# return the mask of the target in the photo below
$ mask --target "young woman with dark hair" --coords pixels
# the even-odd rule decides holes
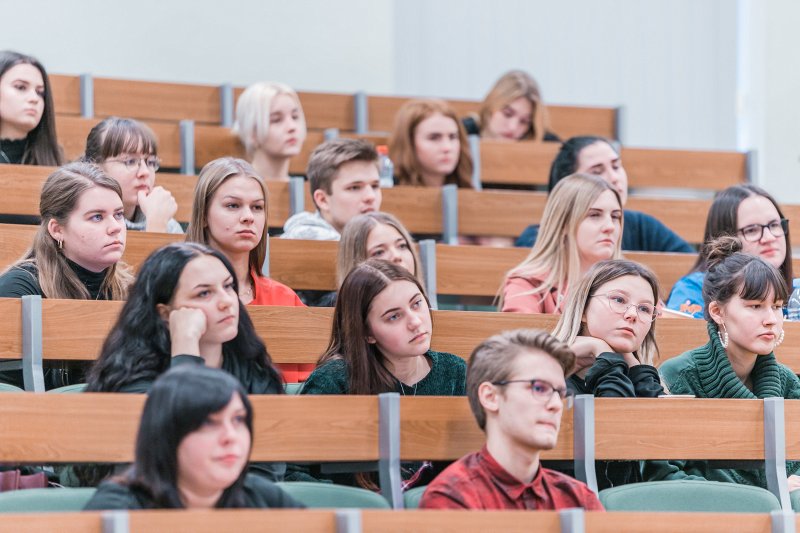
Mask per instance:
[[[717,194],[709,210],[704,236],[704,243],[709,243],[722,236],[736,236],[740,241],[743,252],[759,256],[780,271],[786,284],[787,290],[790,290],[793,278],[790,237],[788,221],[774,198],[764,190],[752,184],[731,186]],[[689,273],[674,284],[667,304],[668,308],[690,314],[697,318],[703,318],[704,303],[702,297],[702,288],[708,265],[709,250],[703,246],[694,265]]]
[[[709,340],[706,344],[664,362],[659,370],[666,388],[673,394],[690,394],[700,398],[762,399],[772,397],[800,400],[800,381],[793,371],[775,360],[774,349],[784,340],[783,307],[789,294],[783,275],[764,258],[742,252],[742,242],[735,237],[724,236],[706,244],[706,259],[707,271],[702,288]],[[711,468],[706,461],[659,461],[645,464],[645,478],[651,480],[689,479],[696,478],[767,487],[766,475],[763,469],[731,469]],[[790,461],[786,464],[790,490],[800,489],[800,462]]]
[[[140,269],[129,296],[103,346],[89,377],[87,390],[93,392],[147,392],[155,378],[173,365],[184,363],[202,364],[227,371],[239,379],[248,394],[276,394],[282,392],[281,377],[272,365],[266,347],[257,334],[246,310],[237,297],[238,282],[231,264],[222,253],[197,243],[176,243],[161,248],[149,256]]]
[[[240,382],[225,372],[200,366],[184,366],[171,369],[155,381],[145,403],[136,442],[135,461],[126,473],[103,483],[86,506],[85,510],[131,509],[155,509],[268,508],[303,507],[271,482],[246,472],[253,439],[253,410],[245,390]]]
[[[63,163],[63,156],[57,142],[52,92],[48,76],[42,64],[33,57],[11,51],[0,51],[0,164],[22,164],[52,166],[57,166]]]
[[[404,395],[465,396],[466,363],[456,355],[431,350],[432,323],[429,305],[422,286],[415,276],[401,266],[381,260],[371,259],[354,268],[347,276],[342,284],[334,314],[330,341],[315,370],[304,384],[301,394],[375,395],[386,392],[396,392]],[[434,470],[420,464],[404,465],[403,477],[411,480],[408,485],[424,484]],[[370,477],[358,475],[355,482],[366,488],[377,488]],[[346,483],[353,483],[352,478],[340,480]]]
[[[115,117],[109,117],[94,126],[88,135],[83,160],[97,164],[105,173],[119,182],[123,195],[126,225],[129,230],[173,233],[183,233],[181,226],[173,217],[177,210],[177,204],[171,193],[162,187],[155,185],[156,172],[159,168],[160,161],[157,155],[157,141],[154,133],[148,126],[135,120]]]
[[[621,155],[611,142],[604,138],[593,136],[572,137],[563,143],[551,166],[547,191],[552,191],[561,180],[575,173],[597,175],[609,183],[617,191],[624,209],[628,198],[628,176],[622,164]],[[689,253],[694,251],[684,240],[651,215],[625,208],[624,213],[624,227],[621,246],[624,251],[680,252]],[[532,246],[537,240],[540,225],[532,225],[525,229],[516,242],[516,246]]]

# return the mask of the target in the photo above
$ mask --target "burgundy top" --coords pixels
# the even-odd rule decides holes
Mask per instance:
[[[555,510],[578,507],[582,507],[586,510],[605,510],[595,494],[583,483],[569,476],[540,466],[531,483],[522,483],[500,466],[484,446],[480,452],[469,454],[449,466],[429,485],[420,502],[420,508],[436,509],[531,510]]]

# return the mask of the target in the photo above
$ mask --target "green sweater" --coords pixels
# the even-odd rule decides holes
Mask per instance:
[[[778,363],[773,353],[758,356],[750,376],[754,388],[750,391],[737,376],[718,337],[716,324],[708,322],[708,331],[710,340],[706,345],[696,348],[666,362],[659,368],[662,378],[671,394],[692,394],[699,398],[763,399],[769,397],[782,397],[788,399],[800,399],[800,380],[790,369]],[[763,469],[748,470],[711,468],[706,461],[650,461],[645,463],[644,478],[648,481],[686,479],[703,479],[751,485],[766,488],[766,477]],[[787,475],[800,474],[800,462],[787,461]]]
[[[444,352],[428,351],[426,355],[431,363],[431,371],[415,385],[401,385],[398,380],[395,391],[405,395],[436,396],[465,396],[466,365],[465,361],[456,355]],[[341,359],[334,359],[316,368],[307,379],[300,393],[305,394],[321,394],[344,395],[349,393],[347,363]]]

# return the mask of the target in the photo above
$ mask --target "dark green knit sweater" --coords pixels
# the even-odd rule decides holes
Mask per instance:
[[[750,391],[736,375],[724,349],[719,341],[716,324],[708,322],[709,342],[705,345],[689,351],[664,363],[659,369],[663,379],[671,394],[692,394],[699,398],[763,399],[769,397],[782,397],[788,399],[800,399],[800,380],[790,369],[778,363],[773,353],[758,356],[750,376],[754,390]],[[766,488],[766,477],[763,469],[750,470],[736,469],[713,469],[704,461],[650,461],[645,464],[644,474],[645,480],[703,479],[752,485]],[[788,461],[787,466],[787,475],[800,473],[800,462]]]
[[[444,352],[428,351],[426,355],[431,363],[431,370],[425,377],[416,384],[406,385],[401,386],[398,380],[395,391],[407,395],[432,396],[465,396],[466,365],[465,361],[456,355]],[[349,393],[347,365],[344,360],[338,359],[328,362],[316,368],[305,382],[301,394],[336,394],[343,395]]]

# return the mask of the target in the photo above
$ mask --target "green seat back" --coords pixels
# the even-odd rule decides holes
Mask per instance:
[[[85,391],[87,384],[83,383],[74,384],[61,387],[49,390],[48,393],[80,393]]]
[[[81,511],[94,494],[96,488],[42,488],[38,489],[27,489],[0,493],[0,513],[50,512]]]
[[[637,483],[606,489],[600,492],[599,497],[605,508],[610,511],[641,511],[656,512],[660,511],[691,512],[723,512],[763,513],[781,509],[779,501],[771,492],[758,487],[720,482],[693,480],[680,480]]]
[[[0,383],[0,392],[24,392],[24,390],[20,388],[10,384],[4,383]]]
[[[285,383],[285,393],[288,395],[298,395],[304,383]]]
[[[278,486],[293,498],[310,508],[368,508],[389,509],[390,507],[386,499],[374,492],[364,489],[328,483],[302,482],[279,482]]]
[[[422,497],[424,493],[428,486],[419,486],[421,487],[416,487],[404,492],[404,504],[406,509],[415,509],[419,508],[419,504]]]
[[[796,490],[790,493],[790,499],[792,510],[796,511],[800,511],[800,490]]]

